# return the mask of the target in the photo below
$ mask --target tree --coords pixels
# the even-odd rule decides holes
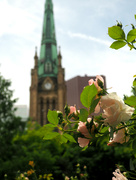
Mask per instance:
[[[6,164],[7,160],[12,158],[14,155],[15,146],[14,145],[12,142],[13,139],[17,133],[21,133],[25,127],[24,122],[21,122],[21,118],[20,117],[16,117],[15,114],[16,108],[15,110],[14,105],[17,100],[18,99],[13,99],[13,92],[14,91],[10,90],[11,83],[10,81],[5,79],[1,74],[0,76],[0,164],[1,162],[0,171],[0,176],[3,177],[6,172],[6,168],[8,168],[9,164]],[[2,166],[5,167],[5,170],[1,170],[3,169]]]

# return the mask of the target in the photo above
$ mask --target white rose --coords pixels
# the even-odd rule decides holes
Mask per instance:
[[[112,180],[128,180],[120,171],[119,169],[116,169],[114,173],[113,171],[113,173],[115,177],[112,178]]]
[[[120,122],[125,122],[129,120],[134,112],[135,109],[125,104],[124,103],[120,97],[118,97],[116,93],[110,93],[110,94],[103,96],[102,95],[101,102],[101,108],[103,109],[103,113],[102,115],[104,119],[105,117],[104,123],[105,125],[109,125],[113,127],[117,126]]]

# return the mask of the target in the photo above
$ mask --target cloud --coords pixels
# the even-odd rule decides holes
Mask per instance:
[[[102,44],[108,46],[112,43],[111,42],[106,40],[102,40],[102,39],[91,36],[89,36],[85,34],[77,33],[73,33],[69,31],[67,34],[71,37],[74,38],[78,38],[87,40],[94,41],[94,42]]]
[[[2,0],[0,3],[0,23],[1,21],[0,36],[4,35],[2,34],[7,34],[24,36],[33,32],[37,25],[39,18],[33,14],[29,13],[29,11],[25,11],[25,10],[20,8],[16,6],[10,5],[8,1],[6,0]]]
[[[58,28],[58,33],[62,35],[66,35],[70,37],[71,38],[76,38],[74,39],[78,38],[80,40],[81,39],[82,40],[93,41],[93,42],[101,44],[109,47],[111,45],[111,41],[105,40],[103,40],[103,39],[88,35],[81,33],[74,33],[70,31],[65,31],[61,28]]]

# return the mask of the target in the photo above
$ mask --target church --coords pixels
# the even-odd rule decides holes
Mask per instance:
[[[86,75],[83,77],[78,76],[71,79],[65,82],[65,71],[62,65],[62,57],[60,48],[57,47],[57,44],[55,32],[55,26],[53,10],[53,5],[52,0],[46,0],[45,5],[42,36],[39,58],[37,54],[37,49],[35,49],[34,62],[34,67],[31,71],[31,75],[30,98],[30,110],[29,115],[32,120],[37,122],[42,125],[49,123],[47,117],[48,110],[58,110],[64,113],[64,107],[66,104],[71,105],[76,105],[78,109],[82,107],[80,100],[80,95],[83,89],[87,84],[88,80],[92,78],[95,79],[94,76],[89,77]],[[104,79],[105,81],[105,76],[102,76]]]
[[[60,48],[58,52],[57,49],[57,45],[55,31],[55,27],[53,11],[53,5],[52,0],[46,0],[45,7],[44,16],[43,27],[41,44],[40,51],[40,55],[38,58],[37,53],[37,49],[35,50],[34,63],[34,67],[31,71],[31,76],[30,97],[30,111],[29,116],[34,120],[38,121],[39,124],[43,125],[47,123],[48,123],[47,116],[48,109],[53,110],[55,109],[63,112],[64,107],[66,103],[66,94],[65,75],[65,71],[61,64],[62,57],[61,55]]]

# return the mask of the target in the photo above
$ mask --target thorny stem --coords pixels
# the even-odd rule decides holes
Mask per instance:
[[[127,42],[126,38],[125,41],[128,45],[130,48],[132,46],[135,51],[136,49],[136,47],[132,44],[131,44],[128,42]]]
[[[77,131],[77,129],[72,129],[74,130],[64,130],[64,132],[70,132]]]
[[[136,125],[136,123],[135,123],[128,125],[124,125],[124,126],[119,128],[114,131],[115,132],[124,128],[127,127],[131,126]]]

